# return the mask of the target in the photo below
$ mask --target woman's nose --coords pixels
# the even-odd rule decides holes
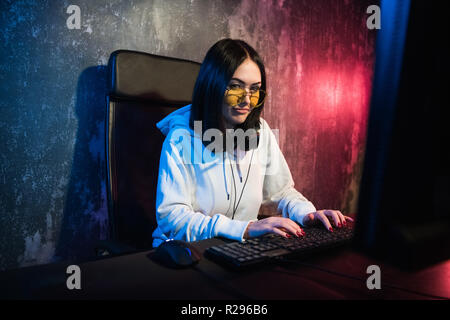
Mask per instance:
[[[247,93],[244,100],[247,106],[248,105],[250,104],[250,100],[251,94],[249,93]]]
[[[250,100],[251,94],[250,92],[246,90],[246,93],[244,98],[242,102],[243,105],[248,105],[250,104]]]

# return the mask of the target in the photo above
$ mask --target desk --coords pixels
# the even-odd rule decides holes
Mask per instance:
[[[135,299],[206,300],[239,299],[246,297],[258,300],[325,299],[428,299],[432,296],[420,295],[414,291],[435,296],[450,297],[450,260],[435,265],[419,271],[411,272],[403,272],[392,266],[382,263],[357,252],[349,247],[345,247],[317,255],[302,261],[326,270],[319,269],[294,263],[279,263],[244,272],[233,271],[223,267],[203,257],[195,269],[172,270],[159,265],[148,258],[149,251],[91,261],[78,264],[81,270],[81,290],[68,290],[66,286],[68,263],[49,264],[5,271],[0,273],[1,299]],[[368,290],[365,279],[371,276],[366,273],[367,267],[374,264],[381,267],[381,289]],[[192,243],[202,254],[207,247],[224,243],[223,240],[215,238]],[[356,280],[325,271],[330,270],[362,279]],[[387,284],[404,289],[389,288]]]

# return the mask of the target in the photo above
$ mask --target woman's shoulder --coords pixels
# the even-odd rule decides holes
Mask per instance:
[[[163,144],[162,149],[166,154],[173,158],[182,159],[181,161],[185,164],[194,164],[199,163],[202,153],[203,146],[201,141],[195,133],[191,130],[184,128],[172,128],[167,135],[165,139]]]
[[[262,128],[269,125],[267,123],[266,121],[263,117],[261,117],[259,118],[261,127]]]
[[[190,143],[193,141],[194,137],[191,130],[181,127],[177,127],[179,128],[174,128],[170,129],[170,130],[165,138],[165,141],[172,144],[177,144],[189,142]]]
[[[270,126],[266,120],[261,117],[260,118],[260,137],[261,135],[267,138],[270,138],[274,132],[273,133],[273,129]]]

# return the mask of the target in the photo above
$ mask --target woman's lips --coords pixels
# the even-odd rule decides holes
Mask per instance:
[[[245,114],[249,112],[249,109],[241,109],[233,108],[233,110],[237,113],[241,114]]]

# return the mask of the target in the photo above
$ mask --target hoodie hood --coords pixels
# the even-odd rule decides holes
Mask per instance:
[[[188,129],[191,133],[195,132],[190,128],[189,124],[191,108],[191,105],[187,105],[171,113],[156,124],[159,130],[166,136],[167,136],[169,132],[173,129],[178,128]]]
[[[194,159],[190,157],[189,161],[195,161],[187,163],[197,163],[196,161],[201,161],[201,163],[205,163],[216,162],[218,159],[214,153],[203,145],[202,140],[202,132],[197,132],[189,126],[191,111],[191,104],[174,111],[168,115],[156,124],[157,128],[167,137],[173,140],[172,133],[177,130],[182,130],[182,132],[187,132],[190,136],[191,140],[184,140],[179,148],[186,148],[186,155],[194,156]],[[178,137],[177,133],[174,137]],[[198,138],[199,143],[196,142]]]

